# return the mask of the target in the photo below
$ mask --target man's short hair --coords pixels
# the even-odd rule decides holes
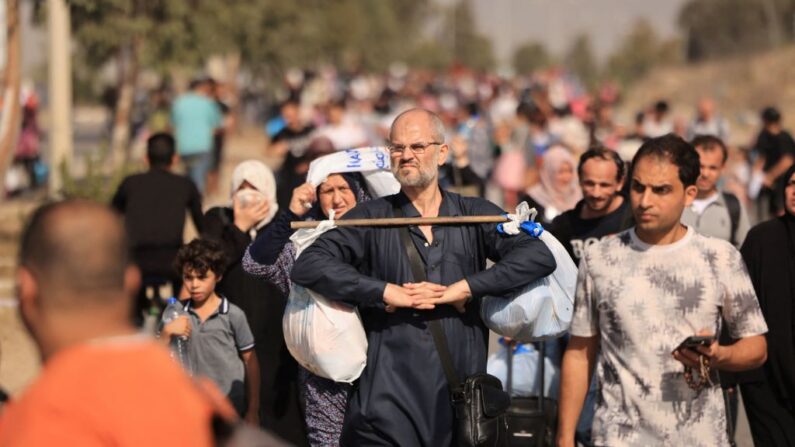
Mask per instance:
[[[670,133],[666,135],[650,139],[643,143],[635,155],[632,161],[633,170],[641,159],[649,157],[653,157],[666,160],[677,166],[680,181],[687,187],[695,184],[700,174],[700,162],[698,153],[692,145],[677,135]]]
[[[300,108],[300,101],[292,97],[287,99],[280,104],[280,110],[286,107],[291,106],[298,108]]]
[[[411,113],[423,112],[431,122],[434,135],[431,137],[437,142],[442,144],[445,140],[446,127],[440,117],[435,113],[429,110],[421,108],[412,108],[401,113],[395,118],[390,128],[389,137],[391,143],[395,127],[405,116]]]
[[[148,138],[147,143],[147,157],[151,167],[166,167],[171,165],[175,152],[175,140],[169,133],[157,133]]]
[[[761,113],[761,118],[764,124],[773,124],[781,122],[781,115],[777,108],[770,106],[763,109]]]
[[[624,178],[625,172],[625,164],[617,152],[602,146],[593,146],[581,155],[577,169],[578,177],[582,179],[584,165],[588,160],[596,158],[607,161],[612,161],[617,168],[616,181],[619,182]]]
[[[722,164],[725,164],[728,158],[728,150],[724,142],[719,138],[713,135],[697,135],[691,143],[695,149],[702,148],[702,150],[710,152],[716,150],[720,150],[722,153]]]
[[[666,114],[669,110],[669,106],[666,100],[660,100],[655,103],[654,107],[654,111],[659,114]]]
[[[121,217],[107,206],[83,200],[68,200],[44,204],[33,213],[22,233],[19,254],[19,265],[28,268],[40,282],[41,288],[65,295],[107,298],[105,293],[124,290],[125,271],[130,262],[129,247]]]
[[[220,245],[214,241],[206,239],[194,239],[189,243],[180,248],[177,254],[175,265],[177,272],[181,275],[187,270],[191,270],[199,274],[205,274],[208,270],[219,276],[224,273],[226,266],[226,257],[224,252]]]

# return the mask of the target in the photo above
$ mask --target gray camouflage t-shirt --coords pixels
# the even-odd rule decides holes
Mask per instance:
[[[597,362],[597,406],[593,424],[593,440],[596,445],[625,446],[685,445],[690,446],[728,446],[724,403],[719,386],[709,387],[698,394],[688,387],[683,376],[684,366],[672,357],[672,351],[686,338],[703,330],[718,333],[721,313],[734,339],[767,333],[767,328],[741,255],[728,242],[700,235],[690,228],[682,239],[670,245],[652,246],[639,241],[632,228],[588,248],[580,263],[574,316],[570,334],[582,337],[601,335],[600,352]]]

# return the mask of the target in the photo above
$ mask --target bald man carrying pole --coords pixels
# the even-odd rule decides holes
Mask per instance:
[[[356,307],[361,314],[368,340],[367,366],[350,396],[340,445],[450,446],[458,444],[454,434],[454,417],[447,380],[428,323],[435,320],[442,325],[458,380],[486,370],[488,332],[479,316],[480,298],[486,295],[505,295],[551,273],[555,268],[554,258],[543,243],[526,235],[504,236],[497,233],[495,223],[460,225],[409,226],[410,238],[419,253],[426,278],[423,282],[415,282],[407,252],[402,242],[399,228],[346,227],[328,231],[298,257],[292,272],[292,280],[327,297]],[[360,204],[343,218],[371,218],[497,215],[504,212],[486,200],[461,196],[441,189],[438,184],[438,171],[450,150],[444,140],[444,126],[436,115],[424,109],[411,109],[398,116],[391,127],[389,146],[392,170],[402,188],[398,194]],[[485,270],[487,258],[496,263],[491,269]]]

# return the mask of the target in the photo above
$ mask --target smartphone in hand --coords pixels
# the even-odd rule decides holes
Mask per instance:
[[[715,342],[716,338],[714,335],[706,335],[704,336],[690,336],[680,343],[678,347],[674,350],[676,351],[681,350],[686,348],[690,349],[694,349],[698,346],[708,347]]]

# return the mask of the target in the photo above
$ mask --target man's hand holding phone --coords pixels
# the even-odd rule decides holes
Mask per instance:
[[[708,359],[710,367],[717,367],[721,362],[724,349],[718,343],[716,335],[703,331],[697,335],[689,337],[683,341],[672,353],[674,358],[686,366],[692,368],[698,368],[700,365],[699,360],[699,356],[703,356]]]

